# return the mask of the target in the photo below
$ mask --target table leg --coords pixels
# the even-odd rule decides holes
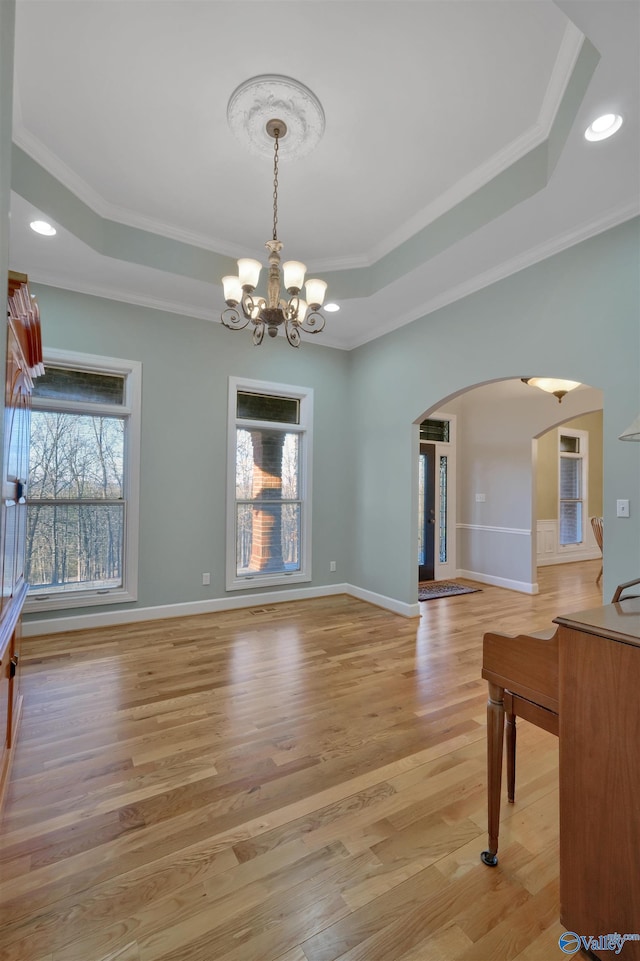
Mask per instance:
[[[510,803],[514,803],[515,793],[516,750],[516,715],[506,710],[506,739],[507,761],[507,796]]]
[[[487,866],[495,866],[498,862],[497,856],[499,829],[501,785],[504,732],[504,688],[489,682],[489,698],[487,706],[487,757],[488,779],[488,837],[489,845],[488,850],[482,852],[481,859]]]

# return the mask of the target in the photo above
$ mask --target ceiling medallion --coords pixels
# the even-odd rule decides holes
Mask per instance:
[[[230,97],[227,108],[227,121],[233,133],[255,156],[271,156],[273,151],[273,140],[267,131],[267,123],[274,117],[284,122],[287,132],[286,141],[282,141],[280,159],[285,160],[295,160],[307,155],[317,146],[324,132],[325,120],[323,108],[315,94],[303,84],[289,77],[278,75],[261,75],[250,79],[239,85]]]
[[[324,128],[324,114],[312,92],[287,78],[254,78],[236,89],[229,103],[228,114],[231,129],[243,129],[248,135],[247,143],[253,151],[262,154],[261,144],[263,137],[273,153],[273,224],[272,239],[265,244],[269,252],[269,268],[266,297],[255,293],[262,266],[259,261],[247,258],[238,259],[238,275],[222,277],[222,282],[226,306],[221,315],[222,324],[233,330],[245,329],[251,322],[253,326],[253,344],[260,345],[266,332],[274,338],[282,327],[290,346],[300,346],[301,331],[313,334],[321,332],[326,324],[321,311],[327,284],[318,278],[305,280],[306,264],[290,260],[281,266],[280,255],[283,245],[277,236],[279,167],[280,143],[288,144],[292,133],[289,123],[293,117],[294,148],[288,154],[290,159],[301,156],[315,146]],[[263,80],[274,81],[285,81],[289,98],[278,97],[272,92],[266,96]],[[294,86],[304,91],[302,107],[293,98]],[[257,90],[259,98],[254,106],[249,102]],[[282,280],[289,298],[281,297]],[[306,301],[300,296],[303,285],[306,292]]]

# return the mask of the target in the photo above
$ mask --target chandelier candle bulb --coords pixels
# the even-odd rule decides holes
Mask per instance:
[[[311,309],[318,309],[323,303],[327,287],[327,283],[319,279],[309,279],[306,284],[306,297]]]
[[[288,293],[292,294],[296,294],[301,290],[304,285],[305,274],[307,269],[305,264],[297,261],[288,261],[283,264],[284,286]]]
[[[249,289],[249,293],[257,287],[262,266],[260,262],[256,260],[248,258],[242,258],[237,261],[238,265],[239,278],[240,284],[243,289]]]
[[[236,276],[224,276],[222,280],[225,302],[230,306],[235,306],[241,301],[243,293],[239,278]]]
[[[302,298],[298,298],[297,323],[301,323],[303,322],[308,309],[308,305],[306,301]]]

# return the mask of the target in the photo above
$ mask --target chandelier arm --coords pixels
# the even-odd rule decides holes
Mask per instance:
[[[290,298],[290,301],[282,300],[280,302],[280,307],[286,320],[290,322],[297,322],[297,318],[299,303],[299,297],[295,295]]]
[[[252,319],[254,310],[259,304],[260,298],[254,299],[251,294],[245,290],[242,297],[241,304],[243,315],[248,320]]]
[[[261,344],[264,337],[265,327],[264,323],[258,322],[260,323],[256,323],[255,328],[253,334],[253,344],[258,347]]]
[[[237,330],[243,329],[248,325],[250,318],[247,314],[241,315],[236,307],[227,307],[221,314],[221,322],[230,329]]]
[[[299,325],[294,321],[285,320],[284,328],[287,339],[290,345],[294,347],[299,347],[301,342]]]
[[[296,322],[298,327],[307,333],[315,334],[321,332],[324,328],[326,323],[326,319],[320,311],[309,311],[302,322]]]

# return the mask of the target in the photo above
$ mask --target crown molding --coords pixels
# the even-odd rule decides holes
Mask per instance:
[[[13,133],[13,142],[33,160],[71,192],[99,217],[216,253],[234,258],[246,256],[246,248],[221,239],[186,230],[134,212],[126,208],[111,204],[107,201],[37,138],[32,135],[21,123],[15,123]]]
[[[331,342],[330,335],[323,340],[323,346],[341,350],[352,350],[407,325],[516,273],[620,224],[640,214],[640,204],[634,203],[622,207],[608,213],[605,217],[589,222],[546,243],[536,246],[489,271],[484,272],[398,316],[381,328],[373,329],[371,334],[350,343]],[[214,323],[219,322],[219,312],[215,309],[205,309],[194,307],[184,302],[178,303],[169,300],[136,294],[113,286],[103,287],[97,284],[80,283],[74,278],[68,278],[35,269],[30,271],[30,280],[34,283],[142,307],[166,312]]]
[[[220,320],[219,311],[214,309],[210,310],[191,306],[185,302],[177,303],[166,299],[153,297],[134,293],[129,290],[112,286],[104,287],[98,284],[78,282],[76,278],[61,276],[59,272],[53,273],[36,269],[30,269],[29,274],[30,282],[109,300],[180,315],[202,320],[215,322]]]
[[[347,257],[318,260],[309,266],[315,271],[322,272],[368,268],[472,195],[548,138],[555,117],[570,79],[585,38],[581,31],[569,21],[565,30],[537,120],[527,131],[470,173],[369,250]],[[246,256],[246,248],[221,238],[186,230],[109,202],[45,145],[24,127],[19,94],[16,88],[14,95],[14,143],[68,189],[96,214],[102,218],[235,259]]]
[[[392,322],[387,324],[384,331],[374,331],[371,335],[360,339],[346,349],[353,349],[413,322],[516,273],[625,222],[640,214],[640,203],[636,201],[608,212],[605,216],[586,223],[577,228],[530,249],[486,272],[479,274],[435,297],[394,318]]]
[[[468,198],[531,151],[547,140],[564,93],[570,80],[585,39],[584,35],[572,22],[567,23],[558,53],[536,122],[525,132],[443,193],[432,203],[419,211],[399,228],[381,241],[365,255],[365,266],[370,266]]]
[[[41,142],[24,128],[21,123],[16,123],[13,133],[13,143],[66,188],[100,218],[182,243],[220,255],[238,259],[249,255],[247,247],[217,238],[182,229],[109,203]],[[356,257],[350,259],[334,260],[326,264],[309,262],[309,269],[319,272],[370,266],[366,258]]]

